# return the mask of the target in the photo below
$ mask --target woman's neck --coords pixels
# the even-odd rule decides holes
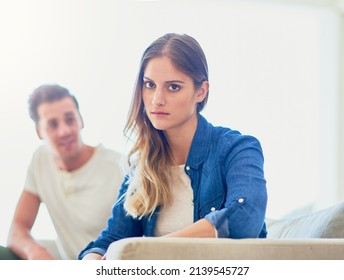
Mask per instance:
[[[197,125],[197,118],[196,121],[187,126],[184,127],[177,130],[176,130],[165,132],[165,135],[169,144],[171,151],[174,163],[174,165],[178,165],[185,164],[189,153],[194,135],[196,131]]]

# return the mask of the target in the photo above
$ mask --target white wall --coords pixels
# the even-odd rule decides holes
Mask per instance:
[[[4,244],[16,201],[21,191],[28,162],[35,147],[40,143],[35,134],[33,124],[27,114],[26,102],[29,93],[42,83],[57,82],[69,88],[78,97],[86,126],[83,133],[84,139],[92,145],[102,141],[106,146],[123,151],[124,143],[122,132],[140,57],[146,46],[153,40],[167,32],[187,33],[195,37],[203,47],[208,59],[210,70],[210,98],[204,115],[215,124],[227,126],[258,137],[261,141],[265,155],[265,167],[269,193],[268,216],[278,218],[300,208],[314,209],[327,206],[336,201],[337,185],[337,127],[339,15],[336,9],[324,6],[273,4],[269,1],[167,1],[59,0],[0,1],[0,78],[1,97],[0,122],[0,165],[2,173],[0,177],[0,243]],[[51,225],[47,220],[47,213],[43,211],[34,232],[35,236],[42,238],[50,237],[53,233]]]

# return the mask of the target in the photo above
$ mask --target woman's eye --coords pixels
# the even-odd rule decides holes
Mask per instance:
[[[174,92],[178,91],[180,88],[181,87],[175,84],[171,84],[169,87],[170,90]]]
[[[153,82],[148,81],[144,83],[144,86],[147,88],[154,88],[155,86]]]

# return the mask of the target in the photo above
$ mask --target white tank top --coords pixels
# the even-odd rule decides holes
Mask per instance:
[[[158,237],[184,228],[192,224],[193,222],[193,213],[194,209],[193,200],[193,191],[191,185],[190,179],[184,171],[184,165],[177,166],[172,166],[175,175],[172,184],[172,200],[170,205],[161,208],[157,218],[156,225],[154,232],[154,236]]]

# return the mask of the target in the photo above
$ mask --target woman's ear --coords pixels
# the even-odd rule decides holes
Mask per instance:
[[[208,93],[209,89],[209,82],[207,81],[203,81],[203,82],[201,86],[197,91],[197,94],[196,99],[198,103],[202,102],[204,100]]]

